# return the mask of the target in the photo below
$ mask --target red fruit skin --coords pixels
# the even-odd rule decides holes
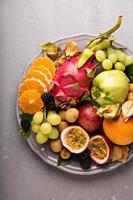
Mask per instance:
[[[90,155],[91,159],[98,165],[102,165],[106,164],[109,160],[112,154],[112,145],[108,138],[106,138],[106,136],[99,134],[95,136],[97,136],[102,137],[100,138],[104,138],[103,139],[107,145],[109,149],[109,153],[108,157],[104,163],[101,163],[97,161],[99,160],[95,160],[95,159],[91,154],[90,152]],[[90,143],[95,137],[94,135],[92,138],[91,136]]]
[[[102,125],[102,118],[97,115],[96,112],[97,112],[96,108],[94,108],[91,104],[87,104],[82,106],[79,108],[79,113],[78,124],[81,126],[89,133],[97,131]]]
[[[77,64],[80,57],[80,55],[78,55],[73,57],[69,60],[66,59],[63,64],[57,67],[56,73],[53,81],[55,86],[52,91],[52,96],[57,100],[62,102],[66,101],[70,101],[71,99],[75,99],[78,103],[79,101],[81,96],[84,95],[85,92],[89,93],[89,88],[92,82],[92,78],[89,78],[87,75],[87,70],[92,71],[94,71],[95,67],[95,64],[93,64],[93,58],[89,59],[80,69],[77,68]]]

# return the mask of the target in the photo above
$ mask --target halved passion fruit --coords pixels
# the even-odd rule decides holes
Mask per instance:
[[[100,165],[104,164],[109,160],[111,152],[111,145],[108,139],[105,137],[101,135],[97,135],[93,136],[90,140],[89,147],[90,153],[91,151],[90,155],[91,159],[96,162],[96,163]]]
[[[90,138],[87,132],[79,126],[70,126],[66,128],[61,132],[61,139],[63,146],[67,149],[72,153],[78,154],[84,151],[88,146],[90,139]]]

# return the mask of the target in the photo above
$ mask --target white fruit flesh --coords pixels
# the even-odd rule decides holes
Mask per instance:
[[[66,148],[72,153],[78,154],[84,151],[87,147],[90,140],[90,138],[87,132],[79,126],[70,126],[66,128],[62,131],[61,136],[61,140],[64,147]],[[71,135],[68,134],[72,133],[71,131],[73,130],[77,130],[77,134],[75,131],[76,134],[75,135],[73,134],[71,138],[67,138]],[[80,143],[81,143],[81,139],[80,134],[83,135],[81,136],[85,138],[83,139],[84,141],[82,145]],[[79,147],[77,146],[76,147],[75,149],[75,145],[76,145],[77,145],[78,145],[79,143]],[[73,144],[75,143],[75,144],[74,146]],[[75,139],[76,137],[76,141]],[[78,136],[80,137],[77,137]]]

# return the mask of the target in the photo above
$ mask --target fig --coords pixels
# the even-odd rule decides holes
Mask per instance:
[[[89,142],[90,138],[87,132],[79,126],[70,126],[66,128],[61,132],[61,136],[60,136],[63,146],[67,149],[72,153],[78,154],[82,152],[86,149],[87,149]]]
[[[79,109],[79,116],[78,121],[79,125],[83,127],[86,131],[90,133],[90,132],[94,132],[98,130],[102,125],[102,119],[101,117],[97,115],[97,109],[95,108],[90,104],[86,104],[82,106]]]
[[[110,142],[107,138],[102,135],[97,135],[93,136],[90,140],[89,146],[90,154],[91,159],[97,164],[100,165],[107,163],[110,157],[112,149]]]

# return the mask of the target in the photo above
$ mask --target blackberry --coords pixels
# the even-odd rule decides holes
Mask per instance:
[[[31,123],[30,121],[26,119],[22,119],[21,122],[21,129],[22,127],[23,131],[27,131],[26,132],[30,129]]]
[[[52,110],[55,109],[55,104],[54,97],[49,93],[45,93],[43,94],[42,94],[41,98],[42,100],[45,104],[48,110]]]
[[[91,164],[90,154],[88,149],[85,150],[85,151],[80,154],[79,155],[79,162],[82,169],[89,169]]]

